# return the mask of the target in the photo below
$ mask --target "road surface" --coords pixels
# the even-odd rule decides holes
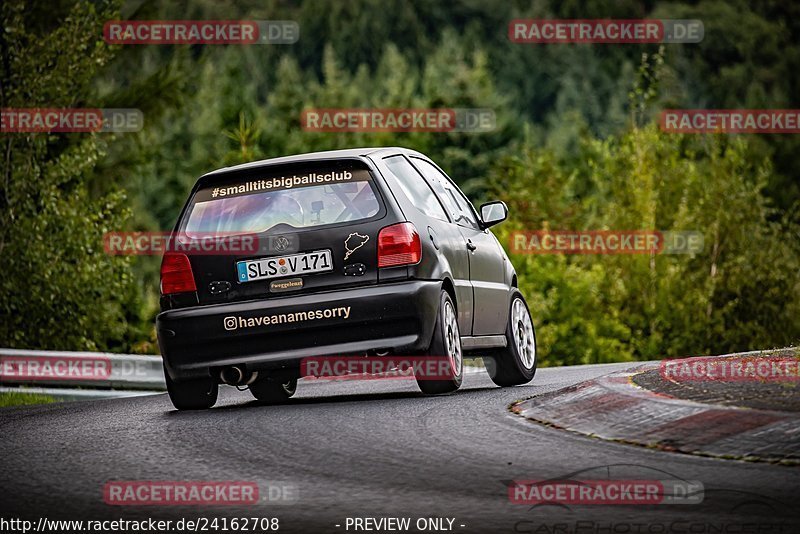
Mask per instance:
[[[248,393],[223,387],[217,407],[205,412],[175,412],[166,395],[5,409],[0,411],[0,456],[2,460],[0,518],[99,520],[122,518],[150,518],[176,521],[180,518],[265,517],[279,519],[279,532],[389,532],[363,520],[356,531],[355,518],[410,518],[410,532],[426,531],[485,532],[579,532],[587,534],[622,532],[796,532],[800,525],[800,508],[796,505],[800,481],[800,468],[697,457],[598,440],[526,421],[508,411],[509,403],[629,367],[629,363],[540,369],[530,386],[500,389],[494,386],[485,373],[467,374],[461,391],[445,397],[423,397],[413,381],[301,382],[295,399],[283,406],[258,405]],[[568,477],[580,471],[582,479],[608,478],[699,481],[703,487],[702,502],[694,504],[605,505],[529,505],[509,502],[507,481]],[[288,502],[230,506],[115,506],[105,503],[102,490],[109,481],[252,481],[262,489],[276,482],[297,492]],[[424,523],[425,518],[442,518],[441,523]]]

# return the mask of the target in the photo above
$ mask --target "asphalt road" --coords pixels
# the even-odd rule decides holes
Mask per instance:
[[[410,517],[412,533],[419,518],[450,518],[455,532],[578,532],[588,534],[690,532],[697,533],[800,532],[800,508],[797,504],[800,476],[799,468],[688,456],[597,440],[525,421],[507,411],[509,403],[627,367],[615,364],[539,370],[531,386],[501,389],[494,386],[485,373],[467,375],[461,391],[446,397],[422,397],[413,381],[301,382],[297,395],[287,406],[257,405],[249,394],[224,387],[217,407],[207,412],[175,412],[165,395],[0,410],[0,518],[114,519],[119,518],[278,517],[281,532],[356,532],[346,518]],[[510,503],[505,480],[564,478],[576,472],[571,478],[674,479],[700,481],[704,488],[701,504],[529,506]],[[262,489],[272,480],[297,488],[297,501],[282,504],[264,503],[239,507],[109,506],[102,498],[106,482],[132,480],[256,481]]]

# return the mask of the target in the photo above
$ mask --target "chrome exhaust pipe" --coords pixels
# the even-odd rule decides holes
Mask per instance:
[[[239,385],[243,381],[244,377],[244,371],[241,367],[237,366],[224,367],[220,372],[220,379],[224,384],[231,385]]]
[[[256,380],[258,373],[256,372],[247,372],[246,368],[242,366],[229,366],[220,370],[220,381],[225,384],[235,386],[249,385]]]
[[[244,384],[249,386],[251,384],[256,380],[258,376],[258,372],[257,371],[250,373],[249,377]]]

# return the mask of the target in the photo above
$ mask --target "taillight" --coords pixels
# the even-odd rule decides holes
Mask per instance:
[[[166,253],[163,258],[161,266],[161,293],[164,295],[196,291],[196,287],[191,266],[189,259],[185,254],[177,253]]]
[[[415,264],[421,260],[422,252],[420,238],[413,224],[408,221],[383,228],[378,234],[378,267],[385,267]]]

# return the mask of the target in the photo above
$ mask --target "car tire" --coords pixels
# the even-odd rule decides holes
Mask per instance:
[[[536,343],[535,332],[527,304],[519,291],[515,291],[511,298],[508,321],[505,334],[507,342],[507,346],[492,353],[486,365],[492,380],[497,386],[505,387],[526,384],[532,380],[536,371]]]
[[[444,356],[448,358],[451,375],[450,379],[436,380],[431,380],[419,375],[416,377],[419,388],[424,394],[433,395],[449,393],[458,389],[461,385],[463,378],[463,353],[458,326],[458,319],[455,307],[450,296],[446,291],[441,291],[440,302],[431,343],[426,355],[440,358]]]
[[[297,387],[297,378],[290,378],[285,382],[268,378],[263,378],[252,383],[249,387],[251,393],[257,400],[272,404],[279,404],[285,402],[295,394]]]
[[[169,396],[172,403],[177,410],[199,410],[211,408],[216,403],[218,396],[218,385],[211,377],[207,378],[179,381],[173,381],[165,370],[165,379]]]

